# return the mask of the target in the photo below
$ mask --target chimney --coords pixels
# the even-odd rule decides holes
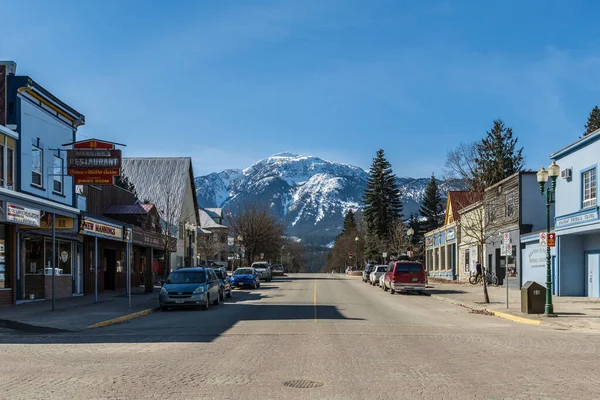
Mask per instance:
[[[16,63],[12,61],[0,61],[0,125],[5,126],[7,121],[7,75],[14,75],[16,72]]]

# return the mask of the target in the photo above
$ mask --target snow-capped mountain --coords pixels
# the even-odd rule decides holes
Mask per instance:
[[[358,167],[324,160],[318,157],[304,156],[288,153],[280,153],[264,159],[243,170],[228,170],[195,178],[198,202],[203,207],[223,207],[229,210],[234,210],[246,203],[268,203],[273,212],[282,219],[288,228],[288,234],[319,244],[329,243],[340,231],[345,213],[350,209],[359,211],[368,176],[366,171]],[[403,195],[405,216],[418,210],[429,178],[398,178]],[[457,184],[441,182],[441,191],[456,190]]]

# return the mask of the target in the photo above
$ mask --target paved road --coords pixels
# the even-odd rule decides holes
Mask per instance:
[[[549,330],[514,323],[489,316],[469,314],[466,310],[426,296],[391,295],[353,278],[333,275],[297,275],[276,280],[255,291],[235,291],[233,301],[206,311],[179,311],[159,312],[124,324],[77,333],[49,335],[0,335],[0,398],[23,399],[312,399],[502,399],[592,399],[600,397],[600,336]],[[310,388],[286,387],[286,381],[302,381],[291,385],[308,385],[310,381],[322,386]]]

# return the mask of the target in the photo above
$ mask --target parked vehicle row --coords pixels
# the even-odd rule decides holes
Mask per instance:
[[[196,267],[182,268],[172,271],[166,280],[161,283],[161,289],[159,295],[159,305],[162,310],[179,307],[199,307],[205,310],[209,308],[209,304],[218,305],[227,298],[232,298],[233,288],[245,288],[256,289],[260,287],[261,279],[270,282],[273,278],[274,270],[268,262],[258,262],[249,267],[238,268],[230,276],[224,267]],[[283,275],[283,266],[281,265],[275,273]]]
[[[364,282],[379,286],[383,291],[388,291],[392,294],[399,292],[424,292],[427,285],[427,274],[424,267],[421,263],[414,261],[395,261],[387,265],[368,265],[364,268],[362,278]]]

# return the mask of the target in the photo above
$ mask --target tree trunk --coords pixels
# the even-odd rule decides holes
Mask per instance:
[[[485,268],[482,263],[482,273],[484,297],[484,303],[489,304],[490,302],[487,285],[487,283],[486,268]]]
[[[166,251],[165,250],[164,257],[164,262],[163,275],[163,279],[166,280],[169,274],[170,268],[170,253]]]

